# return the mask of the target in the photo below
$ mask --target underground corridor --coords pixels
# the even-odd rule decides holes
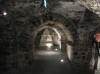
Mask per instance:
[[[0,0],[0,74],[99,74],[100,68],[100,39],[100,17],[98,7],[97,9],[93,7],[88,7],[92,5],[90,4],[89,6],[88,1],[90,0],[86,0],[87,4],[82,1],[78,0]]]

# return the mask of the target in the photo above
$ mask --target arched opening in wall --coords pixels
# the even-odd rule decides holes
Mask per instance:
[[[49,21],[50,22],[47,22],[38,27],[39,28],[35,31],[33,39],[34,41],[34,46],[33,44],[34,48],[33,51],[36,57],[36,55],[42,56],[46,56],[59,55],[67,54],[67,56],[70,60],[72,57],[72,46],[68,43],[72,43],[73,42],[72,35],[71,37],[70,32],[64,25],[57,22],[53,22]]]
[[[36,49],[40,50],[51,51],[55,51],[53,50],[58,51],[62,50],[61,49],[61,35],[59,33],[56,29],[49,26],[45,28],[40,31],[37,35],[35,43],[36,43],[35,46]]]

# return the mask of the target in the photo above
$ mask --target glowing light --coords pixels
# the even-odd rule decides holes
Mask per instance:
[[[53,43],[48,43],[45,45],[49,48],[51,48],[52,44]]]
[[[56,48],[55,50],[57,51],[59,49]]]
[[[64,63],[64,59],[61,59],[60,62],[63,63]]]
[[[47,2],[48,1],[44,0],[44,7],[47,8]]]
[[[3,13],[4,17],[5,16],[8,14],[5,10]]]

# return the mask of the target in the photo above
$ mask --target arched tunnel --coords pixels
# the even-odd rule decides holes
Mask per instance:
[[[14,1],[10,0],[6,1],[7,0],[0,0],[0,73],[3,74],[94,74],[94,70],[90,70],[90,63],[93,56],[93,52],[94,45],[93,47],[94,41],[94,34],[98,31],[99,33],[100,23],[100,17],[96,14],[85,7],[81,5],[76,1],[72,0],[53,0],[55,1],[48,0],[44,0],[44,1],[48,1],[47,2],[47,6],[42,4],[44,4],[46,4],[46,2],[43,3],[43,1],[43,0],[15,0]]]

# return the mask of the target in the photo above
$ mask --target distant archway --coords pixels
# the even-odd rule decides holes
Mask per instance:
[[[48,52],[52,52],[61,53],[59,54],[63,53],[67,54],[68,58],[71,59],[72,57],[72,46],[68,43],[72,43],[73,41],[72,37],[69,30],[65,27],[64,26],[64,25],[57,22],[53,22],[49,21],[43,24],[39,27],[38,28],[35,32],[34,35],[33,39],[34,37],[34,52],[40,52],[37,54],[41,55],[45,55],[45,51],[46,53]],[[48,55],[47,53],[46,55]]]

